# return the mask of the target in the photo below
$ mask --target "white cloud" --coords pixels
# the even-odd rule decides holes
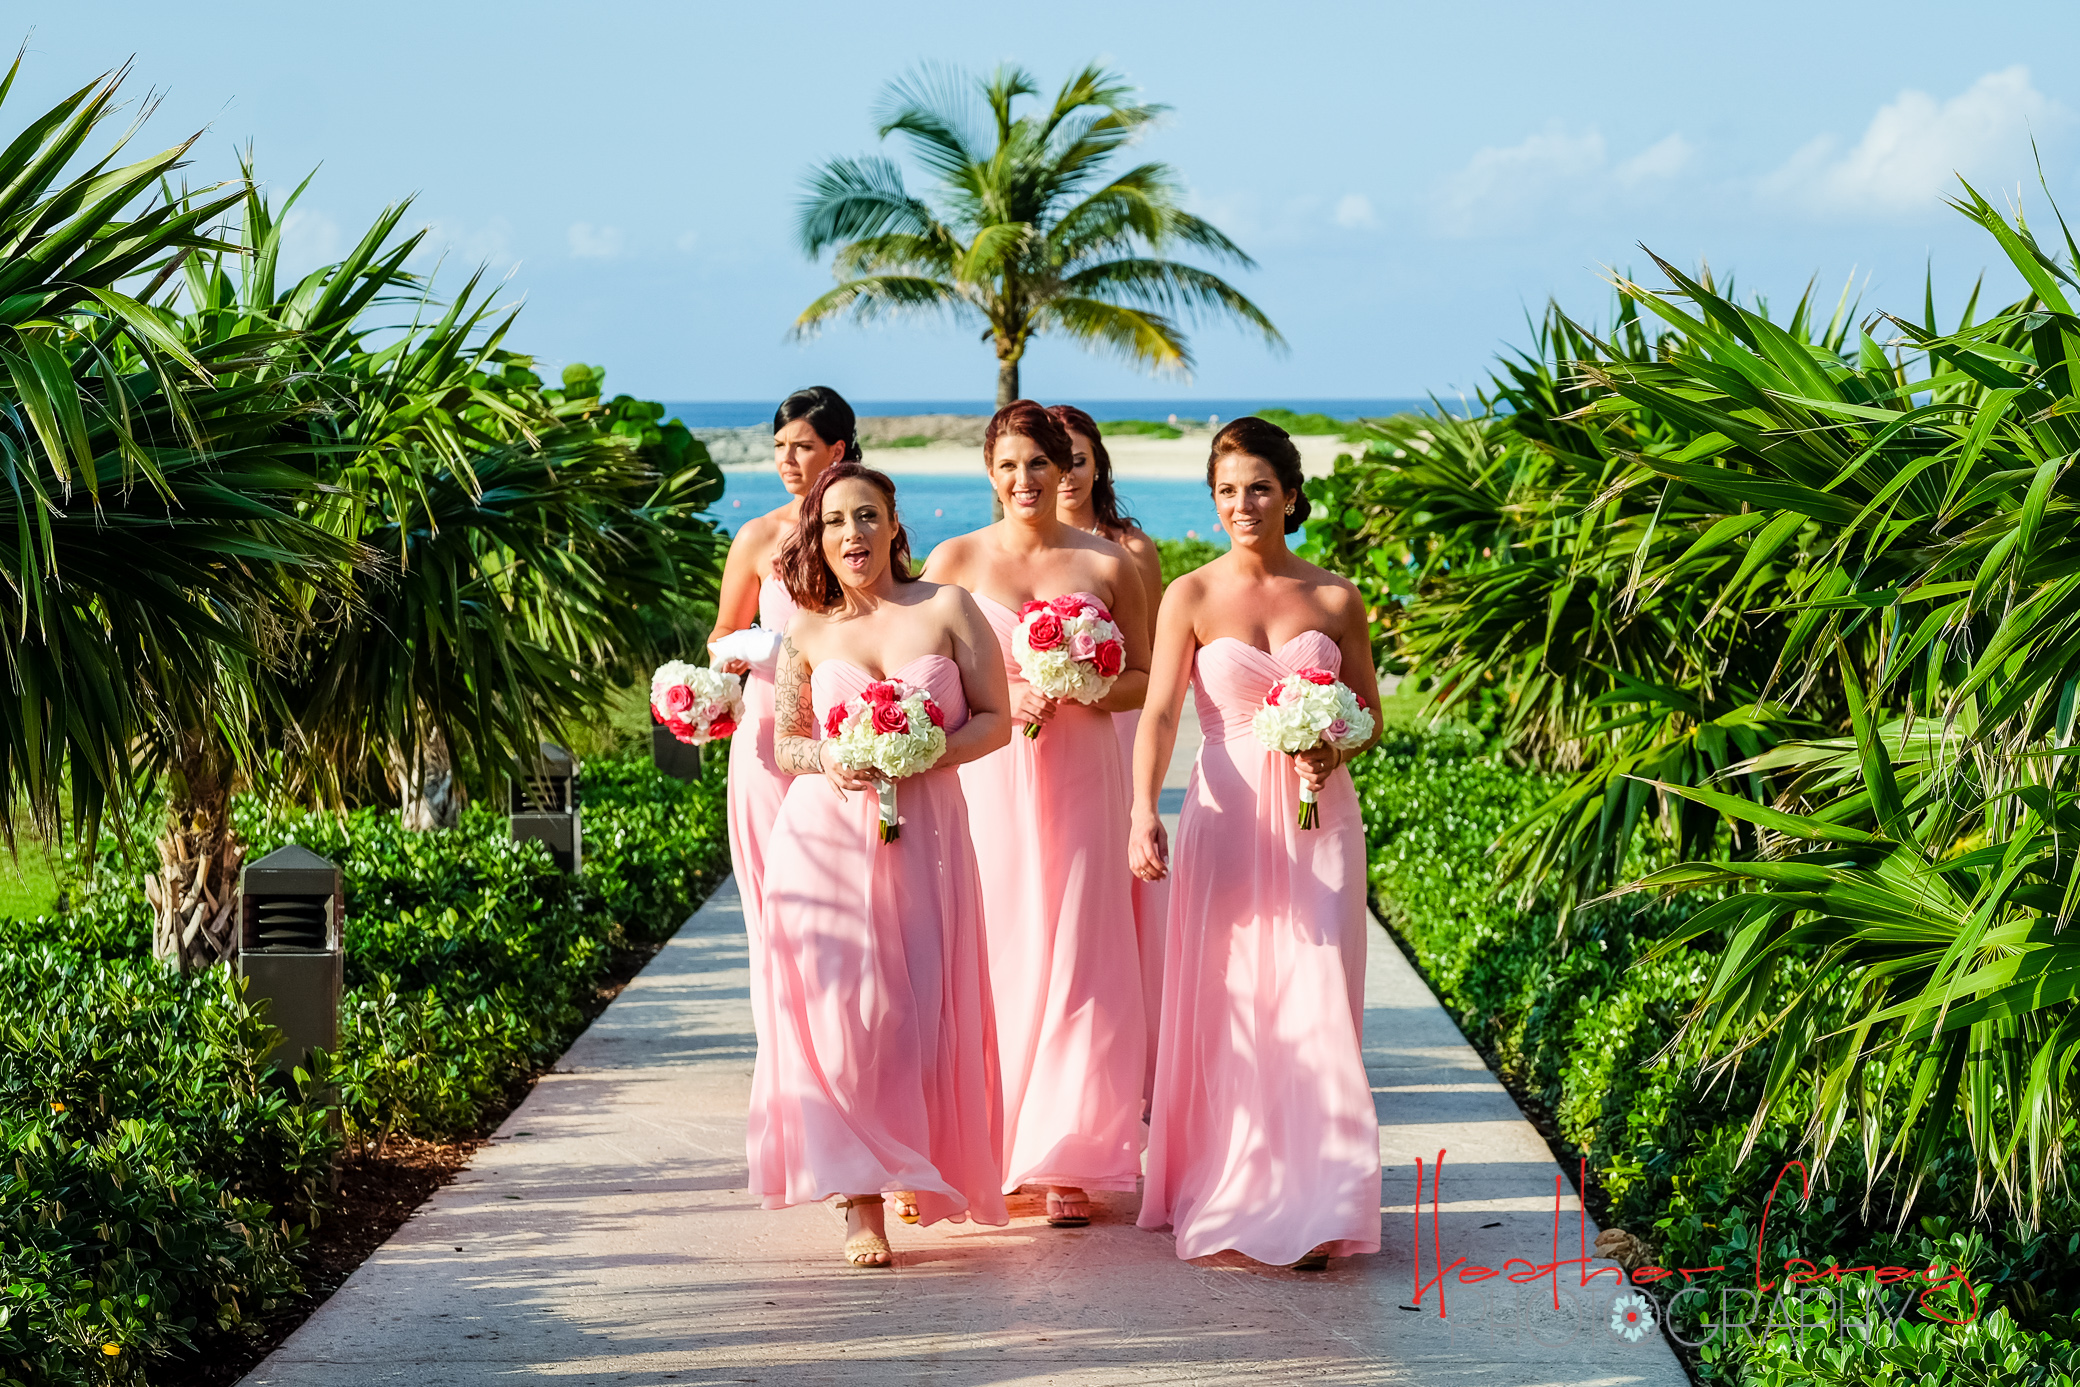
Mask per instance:
[[[1438,229],[1449,236],[1467,236],[1504,228],[1536,205],[1564,192],[1583,178],[1601,173],[1606,159],[1604,139],[1595,129],[1576,136],[1555,125],[1510,147],[1482,147],[1463,168],[1445,180],[1433,213]]]
[[[1635,188],[1656,180],[1673,177],[1685,169],[1696,151],[1694,146],[1680,135],[1672,133],[1616,167],[1613,175],[1619,183],[1629,188]]]
[[[2020,174],[2028,168],[2030,138],[2069,123],[2070,112],[2034,88],[2027,68],[2020,65],[1985,75],[1959,95],[1940,102],[1923,91],[1907,90],[1877,111],[1858,144],[1841,154],[1834,136],[1822,136],[1808,143],[1762,183],[1764,194],[1826,211],[1892,214],[1939,210],[1943,197],[1957,190],[1956,173],[1980,183]]]
[[[448,268],[462,267],[467,274],[481,265],[490,267],[494,272],[509,272],[519,261],[512,248],[512,227],[502,216],[480,224],[435,219],[425,226],[426,233],[408,266],[419,273],[431,272],[437,264],[448,262]]]
[[[620,229],[610,226],[595,227],[589,223],[579,222],[569,228],[567,235],[571,255],[578,258],[610,259],[619,255],[623,248],[623,237]]]
[[[344,238],[337,223],[324,213],[298,206],[292,209],[282,223],[278,267],[282,278],[299,277],[319,267],[336,261],[345,250]]]
[[[1340,227],[1347,229],[1367,229],[1376,225],[1374,210],[1370,200],[1362,194],[1352,193],[1344,196],[1337,205],[1334,214],[1334,221]]]

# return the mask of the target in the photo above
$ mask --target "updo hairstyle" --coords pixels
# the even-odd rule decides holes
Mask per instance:
[[[1047,458],[1065,472],[1071,465],[1072,447],[1066,429],[1045,407],[1030,399],[1019,399],[1001,408],[992,417],[987,427],[983,444],[985,468],[993,468],[994,444],[1004,436],[1023,436],[1035,443]]]
[[[789,423],[798,420],[806,421],[825,446],[842,442],[846,447],[840,461],[858,463],[860,456],[856,419],[853,409],[837,391],[825,386],[811,386],[792,392],[776,409],[773,426],[775,436]]]
[[[1245,416],[1233,420],[1219,430],[1213,441],[1207,468],[1208,489],[1213,488],[1218,461],[1225,455],[1240,454],[1258,458],[1271,465],[1281,486],[1295,500],[1292,512],[1284,517],[1284,533],[1291,534],[1299,530],[1310,513],[1310,505],[1303,488],[1305,480],[1298,448],[1284,429],[1256,416]]]

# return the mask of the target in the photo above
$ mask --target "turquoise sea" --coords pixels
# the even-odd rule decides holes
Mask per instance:
[[[898,477],[897,513],[909,532],[913,554],[921,558],[940,540],[985,526],[991,519],[991,495],[978,466],[976,475],[914,475]],[[1149,534],[1161,538],[1199,537],[1220,540],[1217,519],[1207,487],[1201,480],[1129,478],[1117,483],[1123,511],[1133,516]],[[725,494],[712,512],[732,531],[743,520],[784,505],[789,496],[772,471],[727,471]]]
[[[1265,408],[1287,408],[1299,413],[1319,413],[1345,420],[1432,409],[1428,399],[1400,398],[1280,399],[1250,398],[1227,399],[1174,397],[1142,399],[1080,399],[1067,401],[1083,408],[1100,421],[1128,419],[1166,420],[1170,414],[1202,420],[1215,415],[1224,421]],[[667,412],[690,427],[743,427],[770,422],[778,400],[757,401],[666,401]],[[933,414],[990,415],[995,404],[982,400],[860,400],[851,401],[857,414],[864,417]]]

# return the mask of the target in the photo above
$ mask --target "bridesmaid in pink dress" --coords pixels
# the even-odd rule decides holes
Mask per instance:
[[[847,1218],[846,1261],[857,1266],[889,1267],[883,1195],[912,1191],[919,1218],[1006,1223],[1000,1164],[1002,1120],[978,870],[956,767],[1001,748],[1011,735],[1005,678],[990,626],[966,591],[911,578],[907,539],[896,520],[894,485],[882,473],[840,462],[819,478],[778,564],[796,607],[776,672],[776,760],[793,779],[771,834],[773,870],[765,880],[758,976],[768,1020],[754,1068],[747,1141],[751,1188],[769,1209],[836,1197]],[[945,716],[946,750],[933,769],[899,780],[900,838],[881,843],[875,773],[843,770],[819,733],[832,709],[884,678],[926,687]]]
[[[855,417],[849,405],[829,387],[815,386],[793,392],[776,410],[774,421],[775,465],[782,483],[793,499],[781,507],[743,523],[733,538],[724,568],[711,642],[755,624],[768,631],[784,632],[795,608],[773,566],[782,542],[799,522],[802,500],[825,469],[840,460],[858,461]],[[773,665],[756,667],[740,659],[723,661],[717,668],[744,677],[745,719],[730,741],[727,798],[727,825],[733,870],[750,940],[757,940],[767,838],[791,778],[779,770],[773,752]],[[754,988],[754,1030],[764,1034]]]
[[[1331,1257],[1378,1251],[1380,1243],[1380,1171],[1377,1119],[1362,1052],[1363,980],[1366,952],[1365,845],[1356,797],[1341,753],[1325,748],[1288,757],[1261,746],[1250,721],[1271,684],[1306,666],[1331,671],[1376,709],[1378,701],[1365,606],[1352,583],[1293,556],[1284,537],[1306,517],[1299,455],[1284,430],[1247,416],[1217,434],[1208,468],[1216,507],[1233,543],[1229,553],[1171,583],[1159,615],[1146,715],[1136,744],[1133,867],[1144,880],[1172,879],[1159,1059],[1140,1226],[1173,1229],[1181,1259],[1234,1249],[1262,1262],[1320,1271]],[[1174,858],[1158,815],[1160,785],[1174,746],[1188,675],[1195,685],[1203,742],[1181,815]],[[1295,823],[1301,784],[1318,790],[1318,825],[1304,832]]]
[[[934,550],[925,576],[972,591],[994,630],[1011,690],[1014,721],[1041,729],[962,769],[977,855],[984,868],[984,912],[1005,1096],[1004,1189],[1046,1185],[1048,1221],[1059,1227],[1089,1223],[1088,1189],[1131,1191],[1138,1183],[1147,1030],[1140,984],[1127,849],[1127,800],[1111,713],[1141,704],[1148,653],[1144,589],[1130,557],[1115,544],[1060,523],[1055,502],[1070,447],[1060,425],[1033,401],[1018,401],[996,413],[985,436],[985,460],[1005,518],[985,529],[944,541]],[[1106,699],[1095,705],[1054,702],[1021,681],[1010,652],[1017,611],[1026,601],[1069,593],[1091,595],[1111,611],[1125,638],[1125,665]]]
[[[1149,614],[1158,610],[1164,588],[1160,553],[1154,541],[1128,515],[1122,515],[1113,483],[1111,463],[1098,426],[1090,414],[1072,405],[1049,406],[1049,413],[1064,427],[1071,444],[1071,461],[1057,494],[1057,514],[1063,523],[1114,542],[1127,552],[1142,580]],[[1145,1102],[1153,1089],[1161,998],[1161,976],[1168,906],[1168,882],[1145,882],[1136,878],[1133,883],[1133,907],[1148,1036],[1143,1096]],[[1140,707],[1112,714],[1122,753],[1122,773],[1131,799],[1131,767]]]

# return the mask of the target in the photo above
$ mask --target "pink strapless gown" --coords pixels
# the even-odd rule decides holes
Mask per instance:
[[[1145,882],[1136,877],[1131,879],[1135,932],[1139,955],[1147,1034],[1148,1038],[1143,1095],[1145,1101],[1152,1095],[1157,1053],[1162,990],[1161,985],[1169,895],[1169,881]],[[1138,709],[1113,714],[1114,727],[1120,741],[1123,775],[1131,814],[1134,747],[1143,710]]]
[[[820,774],[795,777],[772,829],[762,920],[763,967],[754,971],[754,986],[764,988],[769,1031],[759,1037],[747,1134],[750,1187],[768,1209],[810,1202],[834,1195],[915,1190],[922,1222],[969,1218],[997,1226],[1007,1222],[998,1155],[1003,1131],[978,878],[959,778],[951,769],[929,771],[899,782],[900,839],[879,842],[877,797],[853,792],[841,801]],[[954,730],[968,719],[958,668],[944,656],[931,654],[893,673],[930,690]],[[871,676],[849,663],[828,660],[813,671],[811,683],[819,727],[832,705],[859,695]]]
[[[1004,1189],[1032,1183],[1098,1190],[1133,1190],[1140,1174],[1142,1092],[1147,1041],[1127,855],[1128,807],[1111,715],[1082,704],[1065,703],[1036,739],[1015,731],[1009,746],[960,768],[977,858],[983,869],[984,915],[1004,1088]],[[978,594],[1014,678],[1018,668],[1009,655],[1015,614]]]
[[[1171,902],[1159,1057],[1140,1226],[1174,1226],[1180,1259],[1234,1249],[1268,1264],[1289,1264],[1325,1242],[1334,1256],[1376,1252],[1380,1244],[1380,1169],[1377,1119],[1362,1053],[1363,981],[1366,953],[1365,845],[1357,800],[1347,772],[1339,771],[1320,793],[1318,827],[1302,832],[1295,823],[1299,782],[1284,756],[1263,748],[1250,721],[1270,684],[1303,666],[1340,669],[1340,650],[1326,635],[1308,631],[1270,655],[1232,637],[1215,640],[1197,651],[1194,680],[1203,738],[1171,855]]]
[[[754,669],[744,680],[745,722],[730,739],[727,796],[727,826],[733,872],[741,895],[748,933],[754,942],[757,938],[767,839],[793,777],[780,771],[774,757],[775,714],[772,670]],[[795,608],[779,580],[767,576],[760,584],[759,626],[784,632]]]

